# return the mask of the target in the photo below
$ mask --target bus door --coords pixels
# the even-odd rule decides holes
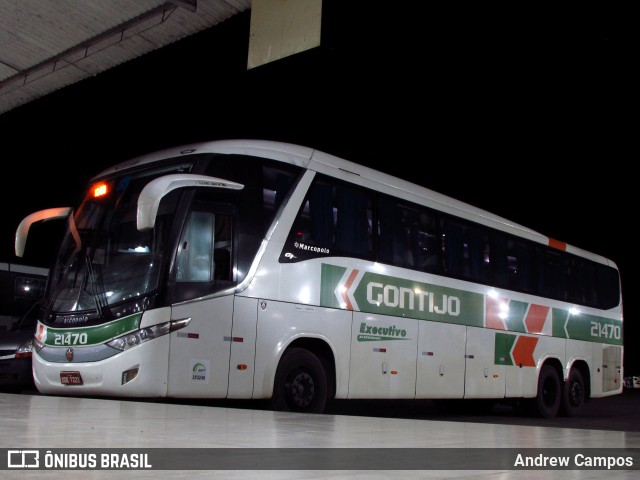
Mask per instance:
[[[168,396],[207,397],[227,397],[231,343],[234,295],[220,295],[232,286],[234,279],[234,247],[236,243],[234,233],[234,215],[229,207],[224,208],[203,202],[194,204],[187,218],[178,247],[171,285],[172,320],[191,318],[187,326],[171,334],[168,385]]]

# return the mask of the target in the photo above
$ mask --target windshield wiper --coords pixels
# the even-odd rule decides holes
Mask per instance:
[[[90,282],[97,311],[101,318],[106,318],[105,314],[108,310],[106,308],[108,302],[102,281],[102,278],[97,278],[90,256],[87,254],[85,258],[89,280]]]

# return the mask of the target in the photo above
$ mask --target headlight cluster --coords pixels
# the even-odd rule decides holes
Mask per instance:
[[[156,325],[125,334],[108,342],[107,345],[122,351],[127,350],[153,339],[167,334],[173,331],[183,328],[189,324],[191,318],[185,318],[183,319],[175,320]]]
[[[122,351],[132,348],[148,341],[166,334],[171,331],[171,322],[166,322],[161,324],[156,325],[131,332],[107,342],[107,345]]]

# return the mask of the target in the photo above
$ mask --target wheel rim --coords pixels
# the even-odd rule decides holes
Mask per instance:
[[[308,407],[313,402],[315,390],[313,378],[305,372],[299,372],[286,384],[286,391],[289,392],[289,398],[296,407]]]
[[[575,382],[575,381],[571,383],[569,391],[569,401],[570,405],[574,407],[580,405],[582,401],[583,395],[583,390],[582,386],[579,382]]]

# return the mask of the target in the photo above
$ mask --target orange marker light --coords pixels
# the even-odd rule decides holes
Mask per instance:
[[[94,184],[92,187],[93,197],[96,198],[102,197],[106,195],[109,191],[108,185],[106,183],[102,182],[100,183]]]
[[[552,238],[549,238],[548,242],[549,246],[550,246],[557,249],[562,251],[566,251],[566,247],[567,247],[566,243]]]

